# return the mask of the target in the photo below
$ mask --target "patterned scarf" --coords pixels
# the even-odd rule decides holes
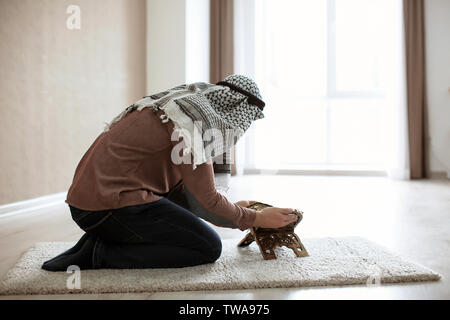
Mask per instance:
[[[261,109],[253,103],[253,98],[262,99],[256,83],[250,78],[240,75],[231,75],[224,79],[221,83],[226,85],[217,85],[201,82],[183,85],[155,94],[145,97],[130,106],[117,116],[105,128],[106,132],[115,123],[119,121],[129,113],[135,110],[140,110],[150,106],[154,112],[161,109],[164,113],[161,117],[163,124],[172,121],[174,125],[174,129],[185,142],[185,147],[182,155],[192,154],[193,164],[194,169],[198,165],[213,159],[217,160],[222,155],[228,160],[230,150],[249,127],[253,121],[264,117]],[[222,139],[216,139],[219,132]],[[250,92],[250,96],[245,94]]]

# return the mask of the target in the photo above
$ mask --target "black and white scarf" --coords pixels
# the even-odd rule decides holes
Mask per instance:
[[[184,155],[191,153],[194,169],[198,165],[206,162],[221,155],[229,155],[229,151],[249,127],[253,121],[264,117],[261,106],[255,106],[254,100],[262,99],[256,83],[250,78],[240,75],[230,75],[217,85],[201,82],[183,85],[155,94],[145,97],[130,106],[117,116],[104,128],[107,132],[111,126],[132,111],[150,107],[155,111],[162,110],[163,114],[161,118],[163,123],[173,121],[174,129],[185,142]],[[213,138],[210,132],[220,133],[222,139]]]

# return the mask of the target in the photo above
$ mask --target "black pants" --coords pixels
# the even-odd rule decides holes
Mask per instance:
[[[193,213],[165,198],[157,201],[141,205],[131,206],[113,210],[97,211],[85,211],[69,206],[74,221],[87,233],[96,238],[92,258],[93,268],[117,268],[121,269],[185,267],[214,262],[220,257],[222,247],[219,235],[203,221]]]

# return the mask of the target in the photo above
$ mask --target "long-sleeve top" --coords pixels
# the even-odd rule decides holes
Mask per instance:
[[[257,214],[255,210],[239,206],[229,201],[215,189],[213,167],[212,163],[204,163],[193,169],[193,165],[188,163],[175,164],[171,159],[172,149],[180,141],[172,141],[171,137],[174,129],[173,122],[162,123],[160,118],[162,111],[155,112],[150,108],[145,108],[140,111],[136,110],[130,113],[121,120],[110,127],[109,131],[101,133],[89,148],[80,161],[75,171],[72,183],[68,191],[66,203],[79,209],[92,211],[114,209],[156,201],[168,193],[182,182],[202,206],[211,213],[225,218],[233,222],[240,230],[244,230],[252,226]]]

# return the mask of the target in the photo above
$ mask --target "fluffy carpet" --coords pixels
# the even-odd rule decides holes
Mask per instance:
[[[426,268],[410,262],[390,252],[381,246],[359,237],[344,237],[340,238],[302,239],[310,257],[297,258],[291,250],[286,248],[277,249],[278,260],[263,260],[257,245],[253,244],[246,248],[237,248],[238,239],[223,240],[223,254],[215,263],[193,267],[169,269],[122,270],[112,269],[81,271],[78,278],[66,272],[48,272],[40,269],[42,262],[69,248],[75,243],[59,242],[38,243],[26,252],[14,268],[9,271],[0,285],[0,294],[16,295],[21,294],[95,293],[150,292],[175,291],[294,287],[325,286],[393,283],[419,281],[433,281],[441,279],[438,274]]]

